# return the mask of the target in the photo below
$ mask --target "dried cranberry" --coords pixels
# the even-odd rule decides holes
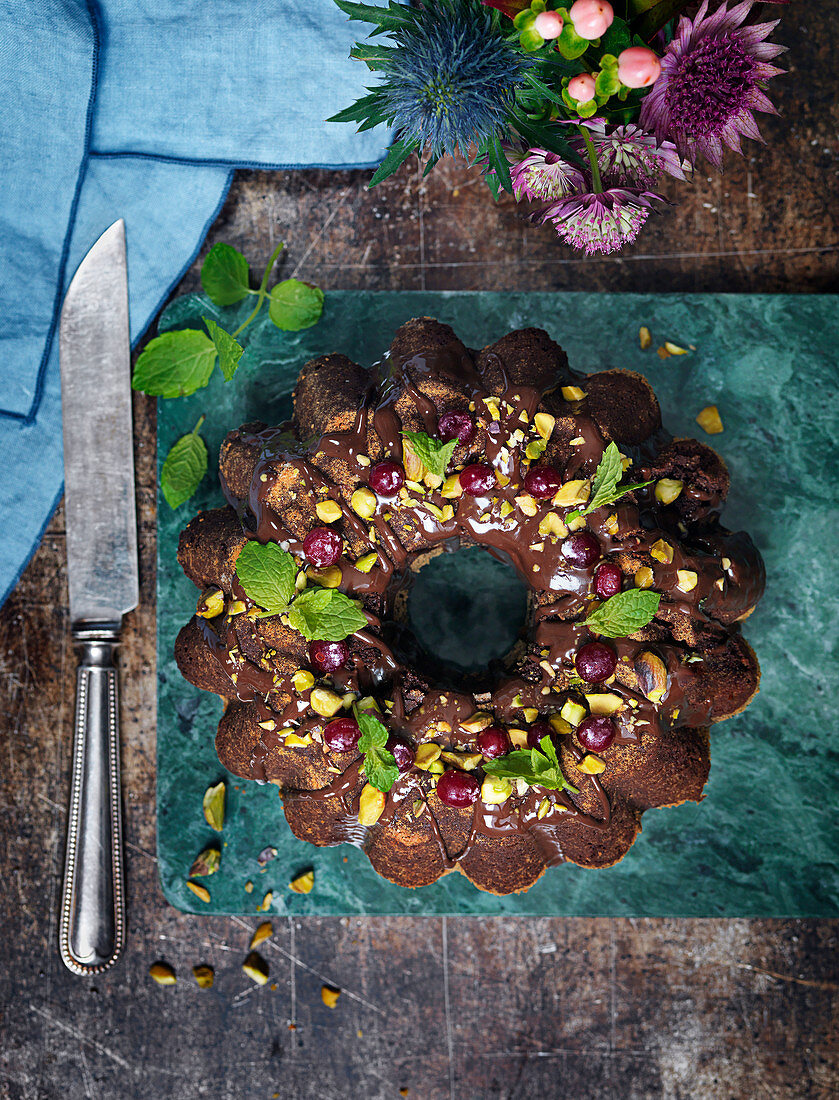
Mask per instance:
[[[342,539],[335,531],[327,527],[315,527],[304,538],[303,547],[304,553],[308,562],[317,567],[321,568],[333,565],[339,560],[342,550]]]
[[[463,491],[469,495],[477,496],[489,493],[496,483],[496,476],[494,470],[486,464],[477,463],[466,466],[459,474],[459,480]]]
[[[386,743],[386,747],[393,755],[397,766],[400,772],[403,772],[410,768],[414,761],[415,755],[413,750],[406,741],[392,734],[388,739]]]
[[[559,473],[552,467],[544,465],[533,467],[529,470],[524,480],[524,487],[527,493],[539,500],[553,496],[561,486],[561,479]]]
[[[437,783],[436,790],[438,796],[445,805],[456,808],[464,808],[472,805],[478,798],[480,787],[476,778],[468,773],[455,770],[448,770],[441,775]]]
[[[615,725],[609,717],[603,716],[592,716],[581,721],[576,731],[579,742],[587,751],[599,753],[608,748],[614,740],[616,735]]]
[[[344,665],[349,655],[349,649],[344,641],[323,641],[319,640],[310,642],[308,649],[309,662],[318,672],[325,673],[333,672]]]
[[[596,538],[589,532],[577,532],[565,539],[562,544],[561,549],[563,555],[571,564],[581,567],[589,567],[597,561],[601,553],[600,545]]]
[[[404,467],[394,461],[385,460],[378,463],[371,468],[368,479],[369,486],[378,496],[392,496],[403,486],[405,479]]]
[[[607,599],[619,593],[622,586],[622,572],[617,565],[610,563],[603,563],[596,568],[593,585],[595,594],[602,599]]]
[[[468,444],[475,436],[475,427],[472,417],[466,411],[449,411],[440,417],[438,423],[438,436],[446,442],[456,439],[461,443]]]
[[[509,736],[505,730],[499,727],[489,727],[479,733],[476,739],[477,748],[486,759],[494,759],[506,755],[511,749],[511,744]]]
[[[614,673],[617,663],[617,658],[614,650],[601,642],[593,641],[582,646],[578,651],[575,657],[575,666],[578,674],[584,681],[592,683],[606,680]]]
[[[351,717],[343,717],[334,719],[327,724],[323,731],[323,739],[328,748],[337,752],[348,752],[355,748],[361,736],[360,729],[355,719]]]
[[[528,731],[527,742],[528,748],[540,748],[540,742],[546,736],[554,740],[554,730],[546,721],[538,721],[533,723]]]

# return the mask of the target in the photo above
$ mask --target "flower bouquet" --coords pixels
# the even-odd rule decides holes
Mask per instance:
[[[665,200],[654,190],[663,173],[684,181],[701,156],[721,170],[725,145],[739,153],[742,136],[762,140],[753,112],[775,112],[765,92],[766,81],[783,71],[771,63],[785,48],[767,40],[779,20],[759,22],[752,17],[755,0],[743,0],[732,7],[724,0],[710,11],[709,0],[704,0],[692,18],[682,12],[690,6],[687,0],[576,0],[569,7],[553,6],[554,0],[423,0],[415,6],[390,2],[385,6],[334,0],[350,18],[375,25],[367,42],[357,43],[350,53],[382,77],[369,93],[332,119],[357,122],[362,130],[384,123],[392,127],[395,141],[370,182],[373,186],[391,174],[412,154],[425,158],[426,175],[444,154],[458,153],[479,166],[496,199],[503,189],[530,205],[529,217],[540,224],[551,223],[562,241],[589,254],[614,252],[636,239],[655,202]]]

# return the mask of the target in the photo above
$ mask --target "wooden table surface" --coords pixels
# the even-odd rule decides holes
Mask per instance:
[[[129,948],[114,972],[87,982],[65,972],[55,949],[68,787],[75,662],[68,635],[64,523],[60,508],[0,620],[0,815],[0,1037],[0,1097],[6,1098],[319,1098],[619,1098],[835,1097],[839,1084],[837,925],[832,921],[402,918],[274,920],[275,936],[262,948],[271,968],[271,985],[257,989],[239,969],[255,921],[180,915],[160,895],[155,856],[155,403],[139,395],[134,402],[142,604],[127,620],[122,658],[123,768],[129,909]],[[769,146],[750,145],[745,161],[730,157],[725,173],[669,189],[681,204],[652,219],[636,247],[619,256],[586,261],[523,221],[510,201],[494,207],[472,171],[450,161],[422,182],[414,164],[371,193],[361,172],[239,172],[203,250],[220,239],[243,249],[256,267],[280,238],[289,245],[284,270],[332,288],[414,289],[836,291],[839,268],[838,124],[832,43],[839,37],[837,4],[800,3],[784,11],[789,73],[772,89],[783,116],[761,122]],[[157,959],[169,961],[180,977],[175,988],[160,988],[147,975]],[[189,970],[204,961],[217,969],[213,990],[199,990]],[[343,990],[334,1010],[320,1000],[324,982]],[[197,262],[175,293],[197,287]]]

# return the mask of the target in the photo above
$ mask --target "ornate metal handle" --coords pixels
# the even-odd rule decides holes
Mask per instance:
[[[85,976],[100,973],[115,964],[125,944],[125,917],[119,765],[118,686],[113,652],[119,640],[119,624],[97,624],[74,629],[74,637],[81,650],[77,680],[72,779],[58,948],[64,963],[74,973]]]

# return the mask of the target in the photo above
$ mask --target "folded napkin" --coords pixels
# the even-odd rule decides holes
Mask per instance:
[[[57,323],[64,292],[80,260],[105,228],[121,216],[126,222],[132,343],[136,343],[195,256],[226,195],[234,168],[369,168],[385,155],[387,132],[355,133],[355,127],[324,122],[362,93],[369,73],[347,56],[357,31],[330,0],[28,0],[0,0],[0,79],[5,85],[1,128],[4,166],[0,203],[0,517],[3,552],[0,556],[0,604],[5,600],[31,556],[64,491]]]

